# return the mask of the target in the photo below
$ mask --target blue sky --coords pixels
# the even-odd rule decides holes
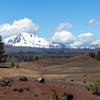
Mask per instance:
[[[100,17],[100,0],[0,0],[0,24],[12,24],[14,20],[19,20],[24,18],[28,18],[32,20],[34,23],[39,25],[40,27],[39,31],[37,33],[38,35],[43,37],[46,38],[52,37],[54,33],[54,31],[58,25],[62,23],[66,23],[67,22],[72,24],[72,28],[68,29],[67,30],[71,32],[74,36],[78,36],[80,34],[90,32],[94,34],[97,38],[100,38],[100,23],[99,25]],[[99,23],[93,26],[89,25],[88,23],[90,19],[94,19],[94,20]],[[5,35],[4,37],[6,37]]]

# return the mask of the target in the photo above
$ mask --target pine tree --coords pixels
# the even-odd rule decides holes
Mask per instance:
[[[89,53],[89,56],[93,58],[97,57],[96,56],[94,52],[90,52],[92,53]]]
[[[2,39],[0,35],[0,62],[5,62],[6,61],[6,57],[4,47],[4,42],[3,44]]]
[[[97,60],[99,60],[100,62],[100,51],[98,51],[97,56]]]

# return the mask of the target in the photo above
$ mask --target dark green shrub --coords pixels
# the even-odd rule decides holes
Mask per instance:
[[[2,37],[0,35],[0,62],[2,63],[3,61],[3,64],[6,60],[6,57],[4,48],[4,44],[2,40]]]
[[[97,57],[96,56],[94,52],[90,52],[92,53],[89,53],[89,56],[93,58]]]
[[[100,60],[100,50],[97,54],[96,59],[99,60]]]

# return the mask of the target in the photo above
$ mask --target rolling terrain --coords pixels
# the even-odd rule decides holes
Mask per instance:
[[[99,80],[100,70],[100,62],[95,60],[95,59],[92,58],[85,55],[80,55],[78,56],[77,56],[69,58],[54,58],[42,59],[38,61],[30,62],[22,62],[18,63],[20,67],[19,69],[15,68],[9,68],[5,69],[1,68],[0,71],[0,75],[4,77],[7,76],[14,77],[22,75],[33,77],[42,76],[46,78],[48,79],[46,80],[53,80],[53,82],[56,81],[58,81],[62,83],[66,83],[68,82],[80,84],[81,82],[83,85],[83,81],[90,81]],[[10,66],[10,63],[9,63],[4,64]],[[73,82],[70,80],[74,80]],[[16,63],[17,65],[17,62]]]
[[[34,100],[41,100],[38,98],[45,98],[42,100],[46,100],[46,96],[42,96],[43,89],[44,85],[46,87],[44,89],[47,94],[48,95],[50,88],[50,87],[55,86],[57,90],[59,95],[63,95],[60,93],[64,93],[67,90],[68,93],[72,93],[74,96],[74,100],[100,100],[100,97],[94,96],[89,92],[85,90],[84,86],[88,83],[91,82],[98,80],[100,80],[100,62],[88,56],[84,55],[80,55],[69,58],[54,58],[42,59],[37,61],[31,62],[21,62],[19,63],[15,62],[15,64],[19,64],[20,68],[14,68],[16,67],[10,68],[0,68],[0,77],[1,79],[4,77],[14,78],[15,82],[13,86],[10,88],[6,88],[9,93],[7,92],[6,94],[8,95],[4,96],[4,100],[5,100],[9,97],[10,99],[7,100],[17,100],[17,99],[21,100],[27,100],[27,98],[31,98],[28,100],[32,100],[32,91],[35,92],[34,89],[35,88],[39,94],[39,97],[35,98],[34,96]],[[28,94],[25,92],[21,94],[18,93],[16,94],[11,91],[14,87],[14,86],[19,87],[26,85],[24,86],[29,86],[33,89],[30,93],[30,96],[24,94]],[[28,77],[30,81],[26,83],[17,83],[19,82],[15,79],[21,76],[25,76]],[[46,83],[35,83],[31,80],[35,80],[39,77],[43,77],[45,79]],[[10,66],[10,63],[6,63],[4,64],[0,64],[0,65],[4,66]],[[16,95],[20,95],[20,99],[19,98],[13,99]],[[64,86],[67,86],[65,90],[64,87]],[[13,94],[13,96],[9,95],[12,94]],[[1,89],[3,92],[5,91]],[[62,92],[59,91],[62,90]],[[81,93],[81,95],[78,94]],[[61,100],[63,99],[58,99]]]

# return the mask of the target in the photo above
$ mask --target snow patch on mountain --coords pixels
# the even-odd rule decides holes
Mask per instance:
[[[53,48],[57,48],[58,47],[59,49],[59,44],[55,43],[52,43],[48,41],[43,38],[39,37],[35,34],[23,32],[21,34],[15,35],[11,37],[4,40],[5,44],[13,46],[27,47],[43,48],[48,48],[52,47]]]

